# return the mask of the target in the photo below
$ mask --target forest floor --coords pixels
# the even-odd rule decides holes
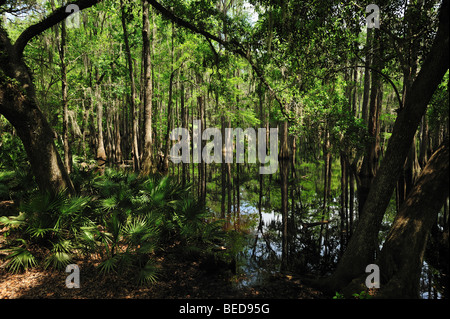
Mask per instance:
[[[240,298],[287,299],[319,299],[326,298],[321,292],[303,285],[301,279],[292,275],[280,274],[271,275],[263,284],[251,286],[243,286],[236,283],[243,279],[232,275],[229,270],[207,271],[201,267],[201,261],[184,258],[180,258],[179,250],[175,247],[158,255],[157,259],[160,269],[157,282],[149,285],[137,285],[131,273],[111,273],[106,275],[100,274],[96,268],[100,261],[93,257],[73,261],[80,267],[80,289],[70,289],[65,286],[66,277],[70,274],[63,270],[43,269],[39,267],[29,269],[24,272],[13,274],[6,271],[5,266],[4,254],[0,254],[0,299],[36,298],[55,299],[138,299],[142,298],[161,299],[181,298],[186,299],[229,299]],[[0,247],[4,246],[6,228],[0,229]]]

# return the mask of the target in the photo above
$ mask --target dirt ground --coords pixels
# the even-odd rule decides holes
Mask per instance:
[[[156,283],[143,286],[138,285],[131,279],[133,275],[116,273],[105,275],[100,274],[95,268],[96,262],[81,260],[76,263],[80,269],[80,289],[68,289],[64,283],[68,274],[63,271],[47,270],[36,268],[17,274],[8,273],[4,268],[0,268],[0,299],[36,298],[57,299],[116,299],[139,299],[143,298],[166,299],[178,298],[209,299],[260,298],[275,299],[320,299],[324,297],[320,293],[301,284],[301,280],[291,276],[281,275],[274,276],[262,286],[248,287],[242,288],[232,282],[240,280],[226,273],[208,273],[202,270],[198,262],[192,261],[179,261],[175,255],[170,255],[159,259],[161,270]]]

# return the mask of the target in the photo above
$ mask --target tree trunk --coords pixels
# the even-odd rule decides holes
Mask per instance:
[[[227,219],[231,221],[232,196],[232,192],[233,186],[231,168],[231,163],[226,163],[227,181]],[[227,124],[227,128],[231,128],[231,121],[232,120],[228,119]]]
[[[149,17],[149,4],[145,1],[142,2],[143,10],[142,16],[143,20],[142,38],[143,37],[143,60],[144,65],[143,69],[144,77],[144,96],[143,100],[144,116],[143,153],[141,174],[145,176],[151,173],[152,169],[152,102],[153,96],[152,73],[151,49],[149,34],[150,34]]]
[[[168,172],[169,166],[169,153],[170,139],[170,135],[172,119],[173,115],[172,114],[172,108],[173,100],[172,102],[173,88],[173,79],[175,72],[176,71],[172,71],[169,81],[169,94],[168,98],[167,115],[167,127],[165,135],[165,139],[166,143],[165,145],[163,162],[162,171],[165,174],[169,173]]]
[[[361,110],[363,122],[367,124],[368,116],[368,109],[370,89],[370,68],[372,58],[371,53],[372,55],[372,45],[373,29],[368,29],[366,37],[366,54],[365,58],[364,79],[364,86],[362,106],[362,110]]]
[[[136,102],[136,90],[134,77],[133,70],[133,62],[128,38],[128,34],[126,22],[125,9],[123,2],[123,0],[120,1],[121,9],[121,19],[123,31],[125,47],[125,51],[127,60],[129,77],[130,78],[131,94],[130,100],[132,121],[131,138],[133,165],[135,171],[139,171],[140,167],[139,155],[138,144],[138,120]]]
[[[40,190],[55,193],[66,188],[69,193],[74,193],[74,187],[59,155],[54,142],[55,135],[46,118],[37,105],[34,85],[31,79],[30,72],[24,62],[13,48],[5,31],[0,28],[0,50],[1,54],[0,73],[0,112],[15,128],[19,137],[24,145],[31,167],[33,173]]]
[[[397,183],[397,191],[396,195],[397,211],[398,211],[408,195],[414,184],[415,180],[420,172],[420,166],[418,162],[416,148],[415,136],[412,143],[411,142],[411,147],[402,172]]]
[[[227,177],[226,173],[225,152],[226,151],[225,144],[225,139],[222,139],[222,151],[221,172],[221,218],[225,219],[225,211],[226,189],[226,177]],[[221,128],[222,136],[225,136],[225,116],[221,114]],[[218,92],[216,92],[216,104],[218,108]],[[227,223],[226,227],[230,226]]]
[[[406,35],[408,39],[403,46],[406,53],[406,57],[401,66],[403,70],[403,93],[402,97],[404,102],[410,93],[412,86],[412,84],[416,76],[418,67],[418,49],[420,46],[420,37],[415,38],[414,35],[421,30],[421,27],[417,24],[411,22],[420,20],[423,10],[422,5],[419,1],[417,4],[410,3],[407,7],[405,14],[405,19],[407,23]],[[412,187],[417,174],[420,168],[417,161],[416,147],[414,138],[402,172],[397,183],[397,191],[396,195],[397,207],[397,211],[401,207]]]
[[[324,136],[323,149],[324,171],[323,169],[324,182],[322,208],[322,215],[321,220],[322,222],[326,219],[328,219],[327,215],[328,213],[328,195],[330,192],[329,187],[330,183],[329,178],[329,173],[331,170],[331,164],[330,139],[328,125],[327,123],[326,126]],[[320,228],[319,235],[319,255],[321,254],[322,248],[322,242],[324,227],[329,227],[323,223],[322,223]],[[323,245],[325,248],[325,239]]]
[[[421,269],[429,232],[439,213],[448,195],[449,189],[449,139],[433,154],[401,208],[395,219],[376,264],[380,267],[381,277],[381,285],[380,296],[392,298],[418,298]]]
[[[426,164],[428,160],[429,143],[428,140],[428,121],[426,115],[422,118],[421,128],[420,143],[419,158],[418,160],[421,168],[425,167]]]
[[[350,180],[349,185],[350,183],[349,198],[349,222],[347,236],[347,243],[353,232],[354,216],[354,196],[355,190],[354,192],[355,179],[353,171],[349,170]]]
[[[341,251],[343,252],[345,245],[345,238],[344,236],[346,232],[345,226],[345,222],[347,219],[347,202],[348,196],[347,189],[348,179],[345,155],[342,151],[340,155],[341,173],[341,193],[340,200],[341,204],[340,211],[340,241]]]
[[[358,190],[359,214],[361,215],[364,204],[366,200],[374,177],[378,167],[378,161],[380,150],[380,118],[382,103],[382,77],[376,72],[372,72],[371,77],[372,82],[371,87],[369,103],[369,109],[367,121],[368,131],[371,140],[366,147],[366,151],[360,171],[360,186]],[[383,70],[383,64],[381,60],[383,52],[382,47],[379,51],[373,58],[373,67],[378,70]],[[381,43],[380,30],[374,30],[374,43]]]
[[[184,128],[188,128],[187,121],[188,123],[188,116],[187,111],[185,105],[185,90],[184,81],[183,76],[184,78],[184,73],[181,69],[181,76],[180,74],[181,79],[180,88],[181,93],[180,91],[181,96],[180,96],[181,120],[183,129]],[[181,182],[182,180],[182,185],[185,186],[186,182],[186,177],[188,173],[189,170],[188,163],[182,162],[182,177]]]
[[[281,202],[282,224],[282,251],[281,270],[286,270],[288,265],[288,176],[289,172],[288,171],[290,162],[289,161],[288,134],[288,121],[281,122],[281,138],[280,153],[279,157],[280,161],[281,188]]]
[[[97,163],[99,174],[103,174],[107,159],[104,145],[103,126],[103,103],[100,89],[100,85],[96,85],[95,92],[95,101],[97,105],[97,144],[96,157]]]
[[[121,135],[120,131],[121,125],[119,107],[118,108],[119,103],[120,102],[116,100],[115,104],[114,113],[115,141],[116,144],[115,149],[115,159],[117,164],[122,164],[123,159],[122,154],[122,150]]]
[[[64,154],[64,163],[69,175],[72,169],[72,162],[71,158],[68,131],[68,108],[67,85],[67,70],[65,60],[65,54],[66,32],[66,26],[65,21],[61,21],[61,41],[59,53],[60,54],[61,70],[61,83],[62,93],[63,115],[63,125],[62,134]]]
[[[374,261],[374,253],[378,245],[378,233],[380,225],[406,158],[418,126],[426,110],[428,104],[433,94],[449,67],[449,35],[448,30],[449,26],[447,13],[448,7],[448,1],[444,1],[441,8],[440,21],[438,30],[432,46],[425,60],[417,77],[413,83],[411,91],[406,98],[404,109],[400,111],[394,126],[391,138],[390,138],[384,158],[373,182],[356,229],[342,258],[335,272],[325,285],[335,291],[365,271],[365,267]]]
[[[207,163],[201,157],[199,165],[200,173],[200,182],[199,186],[200,190],[200,194],[199,199],[200,197],[201,202],[205,203],[206,199],[206,181],[207,177],[206,166]],[[200,116],[202,134],[206,127],[206,116],[205,112],[206,108],[206,104],[207,98],[200,95],[198,99],[199,103],[199,108],[200,113],[199,118]],[[203,150],[206,144],[205,140],[201,139],[201,149]],[[203,79],[201,76],[199,77],[201,85],[203,85]]]

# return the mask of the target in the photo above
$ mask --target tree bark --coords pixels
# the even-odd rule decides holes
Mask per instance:
[[[416,183],[401,207],[393,223],[379,256],[375,262],[379,266],[381,279],[380,286],[380,291],[375,295],[379,298],[419,298],[420,278],[424,255],[431,228],[436,221],[439,212],[446,200],[449,190],[449,142],[448,138],[433,155],[418,178]],[[364,289],[364,275],[353,281],[345,290],[347,294]]]
[[[439,212],[448,196],[449,188],[449,142],[448,137],[443,145],[433,154],[401,208],[395,219],[379,257],[376,262],[380,268],[381,280],[381,287],[380,296],[392,298],[418,298],[420,277],[424,254],[429,234],[432,226],[436,221]]]
[[[143,100],[144,114],[144,127],[143,142],[144,148],[143,152],[141,174],[145,176],[151,173],[153,164],[152,161],[152,106],[153,93],[152,76],[152,71],[151,50],[149,34],[150,34],[149,17],[149,4],[144,0],[142,1],[143,10],[142,16],[143,20],[143,27],[142,31],[143,43],[143,54],[144,66],[143,70],[144,76],[144,96]]]
[[[369,101],[369,110],[367,118],[368,133],[371,139],[366,148],[366,152],[364,157],[359,175],[360,175],[360,184],[358,190],[359,214],[361,215],[366,200],[373,180],[376,174],[378,166],[378,161],[380,150],[380,118],[382,103],[382,97],[383,93],[382,88],[382,78],[378,72],[372,72],[371,77],[371,85]],[[382,42],[379,30],[375,30],[373,36],[373,44],[378,43],[380,47],[378,53],[373,56],[373,67],[377,70],[383,70],[383,65],[382,60],[383,49],[381,45]]]
[[[289,159],[288,136],[288,122],[284,120],[281,124],[281,141],[279,157],[280,163],[281,187],[281,202],[282,224],[282,249],[281,270],[286,270],[288,265],[288,200],[288,187],[289,165],[290,164]]]
[[[225,219],[225,207],[226,193],[226,189],[227,183],[226,185],[227,177],[226,171],[225,154],[226,149],[225,146],[225,139],[222,139],[222,161],[220,165],[221,167],[221,218]],[[221,118],[221,130],[222,136],[225,136],[225,117],[222,113]],[[218,109],[218,92],[216,92],[216,103]],[[227,222],[226,227],[229,227],[229,224]]]
[[[138,144],[138,120],[136,102],[136,89],[133,71],[133,62],[129,43],[127,27],[126,22],[126,17],[125,8],[122,0],[120,1],[121,9],[121,19],[123,31],[126,57],[128,66],[128,70],[130,81],[131,95],[130,100],[132,121],[131,138],[131,149],[133,161],[133,166],[135,171],[139,171],[140,167],[139,155]]]
[[[419,2],[416,4],[409,4],[405,13],[405,19],[408,26],[406,33],[408,40],[403,46],[404,51],[406,51],[406,58],[401,65],[403,72],[403,101],[405,101],[411,90],[413,82],[416,76],[418,67],[418,58],[420,43],[420,38],[413,35],[419,32],[421,27],[413,23],[413,21],[417,21],[421,19],[421,15],[423,11],[423,3]],[[412,187],[416,178],[420,168],[417,159],[415,137],[414,139],[402,172],[397,183],[396,202],[397,200],[397,211],[401,207]]]
[[[181,94],[180,98],[181,118],[182,126],[183,128],[187,128],[188,117],[188,113],[186,109],[185,102],[185,94],[184,77],[184,73],[182,69],[180,75],[181,79],[180,88],[180,94]],[[183,186],[185,186],[186,182],[187,175],[189,171],[188,163],[182,162],[182,177],[181,181]]]
[[[44,115],[37,105],[34,85],[31,78],[31,72],[25,64],[16,48],[12,46],[6,32],[0,27],[0,112],[15,128],[25,148],[31,167],[33,173],[40,190],[55,193],[61,190],[66,189],[69,193],[74,193],[74,187],[59,155],[56,147],[54,141],[55,134]],[[48,24],[48,28],[52,26]]]
[[[368,108],[370,92],[370,68],[372,57],[372,45],[373,29],[368,29],[366,37],[366,49],[365,63],[364,74],[364,84],[363,99],[362,104],[361,117],[366,124],[368,120]]]
[[[95,101],[97,105],[97,143],[96,156],[98,171],[102,174],[104,170],[107,160],[106,153],[104,145],[103,126],[103,103],[101,95],[100,86],[98,83],[95,88]]]
[[[418,160],[421,168],[425,167],[426,164],[428,160],[429,145],[428,122],[426,115],[422,118],[421,128],[420,143],[419,158]]]
[[[1,58],[0,69],[0,112],[15,128],[25,148],[34,175],[40,190],[55,193],[65,188],[69,193],[74,193],[74,187],[59,155],[54,142],[55,135],[48,122],[36,103],[36,95],[30,71],[22,59],[24,49],[28,42],[37,35],[50,28],[71,15],[65,11],[66,7],[62,6],[41,21],[30,26],[21,33],[14,44],[12,45],[5,30],[0,28],[0,53]],[[74,3],[81,9],[87,8],[99,2],[98,0],[81,0]]]
[[[374,253],[378,245],[378,233],[380,225],[406,158],[418,126],[422,117],[433,94],[449,67],[449,37],[448,0],[442,3],[438,30],[429,53],[426,57],[419,73],[412,85],[411,91],[406,98],[404,109],[400,111],[394,126],[392,135],[388,143],[385,156],[373,182],[356,229],[342,258],[335,272],[327,281],[325,286],[335,291],[365,271],[365,267],[374,261]]]
[[[164,150],[164,156],[163,163],[161,171],[165,174],[169,173],[168,172],[169,166],[169,156],[170,134],[173,115],[172,114],[172,108],[173,100],[172,102],[173,88],[173,79],[175,72],[176,71],[172,71],[169,81],[169,93],[167,111],[167,127],[165,135],[165,140],[166,142]]]
[[[62,101],[63,109],[63,123],[62,134],[64,154],[64,163],[69,175],[72,169],[72,162],[71,158],[69,141],[68,126],[68,103],[67,88],[68,90],[67,81],[67,68],[65,60],[66,29],[65,21],[61,21],[61,41],[59,51],[60,56],[61,76]]]

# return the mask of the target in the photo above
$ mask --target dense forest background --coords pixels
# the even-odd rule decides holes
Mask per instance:
[[[137,267],[140,283],[158,282],[158,251],[178,244],[186,254],[214,262],[211,268],[232,267],[234,272],[264,269],[292,273],[324,292],[339,296],[365,291],[366,265],[376,264],[380,267],[381,288],[369,294],[384,298],[448,298],[449,233],[448,134],[449,130],[448,67],[448,1],[379,0],[380,28],[368,28],[366,22],[368,1],[277,1],[259,0],[181,1],[81,0],[75,3],[80,12],[67,18],[66,4],[56,0],[0,0],[0,216],[4,234],[2,261],[12,273],[36,266],[61,269],[81,256],[100,256],[100,272],[107,273]],[[220,163],[194,163],[191,152],[189,163],[174,163],[169,153],[175,142],[169,136],[174,127],[187,128],[193,137],[195,120],[201,120],[202,131],[207,128],[278,128],[278,171],[273,174],[259,174],[259,163]]]

